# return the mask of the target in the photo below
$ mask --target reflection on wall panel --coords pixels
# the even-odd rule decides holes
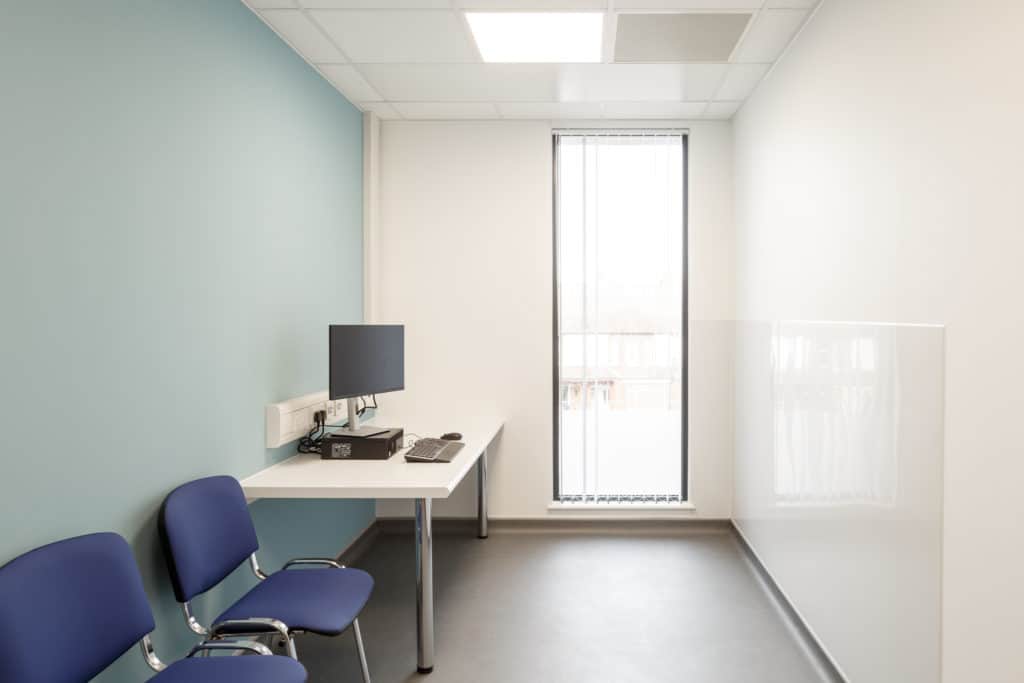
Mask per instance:
[[[831,505],[842,504],[891,505],[896,503],[898,474],[897,447],[899,414],[897,401],[899,381],[893,326],[824,326],[806,323],[778,323],[773,326],[771,349],[773,422],[774,491],[777,501],[797,505]]]
[[[850,683],[936,683],[940,678],[941,533],[944,388],[944,329],[936,326],[787,322],[738,322],[736,336],[736,430],[734,515],[737,526]]]

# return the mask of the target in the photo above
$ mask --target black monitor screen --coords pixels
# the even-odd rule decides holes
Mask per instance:
[[[330,399],[335,400],[404,389],[404,325],[331,325],[329,332]]]

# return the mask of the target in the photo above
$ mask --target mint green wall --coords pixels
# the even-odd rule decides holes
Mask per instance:
[[[182,481],[214,473],[249,474],[288,454],[294,446],[268,452],[263,446],[264,404],[325,388],[327,324],[361,320],[361,115],[237,0],[83,0],[0,2],[0,465],[0,562],[41,543],[92,531],[117,530],[133,543],[157,617],[156,643],[164,658],[178,658],[190,640],[170,593],[154,520],[163,494]],[[261,561],[272,569],[287,555],[333,555],[373,519],[373,502],[262,501],[252,506],[262,544]],[[142,681],[147,671],[133,650],[101,677],[103,681]],[[198,606],[206,617],[250,581],[241,574]]]

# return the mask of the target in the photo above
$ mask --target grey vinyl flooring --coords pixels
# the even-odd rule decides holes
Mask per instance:
[[[595,532],[493,529],[487,540],[479,540],[471,533],[439,533],[435,535],[436,663],[433,674],[416,674],[414,552],[411,534],[381,533],[357,563],[376,578],[375,592],[360,621],[374,683],[521,683],[538,681],[652,683],[817,683],[829,681],[728,530],[721,528],[687,532],[618,530]],[[361,681],[351,631],[332,639],[303,634],[297,641],[299,656],[309,671],[311,683]]]

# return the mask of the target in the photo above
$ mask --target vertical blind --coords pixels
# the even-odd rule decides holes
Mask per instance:
[[[555,138],[556,341],[557,372],[556,401],[556,499],[566,502],[677,502],[686,498],[684,438],[685,422],[685,136],[679,131],[560,131]]]

